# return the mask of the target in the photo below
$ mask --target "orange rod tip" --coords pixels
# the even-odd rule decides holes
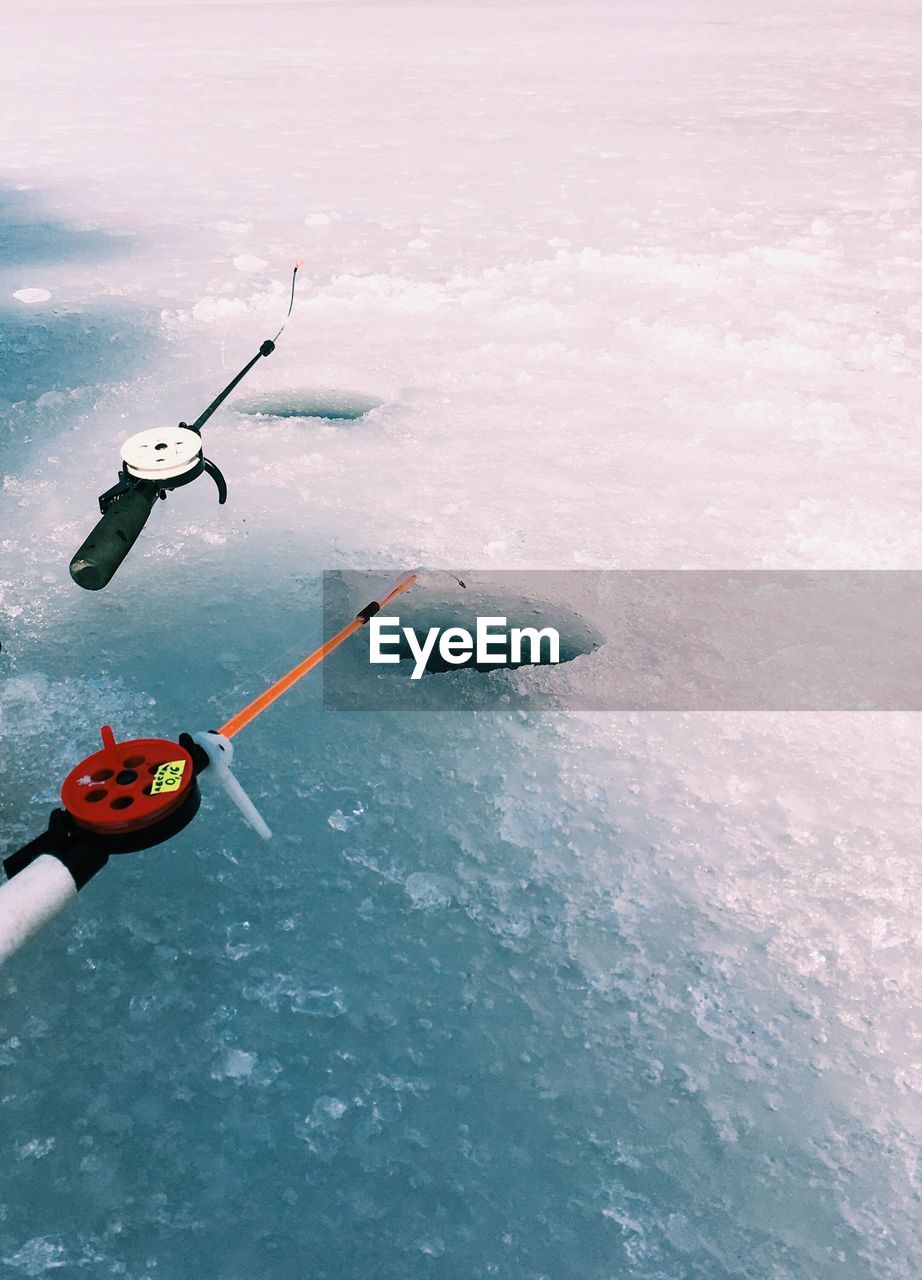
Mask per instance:
[[[311,670],[317,666],[344,641],[362,627],[367,619],[359,614],[294,668],[255,699],[242,710],[220,727],[219,732],[230,739]],[[417,574],[413,573],[394,588],[380,602],[382,607],[417,581]]]

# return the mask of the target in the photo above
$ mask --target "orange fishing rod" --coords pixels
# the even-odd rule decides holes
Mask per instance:
[[[295,667],[224,724],[218,732],[229,739],[250,722],[312,669],[317,666],[334,650],[350,636],[360,629],[377,613],[399,595],[411,587],[417,580],[417,574],[413,574],[392,589],[380,602],[373,601],[359,612],[352,621],[324,643]]]
[[[229,739],[417,580],[412,573],[381,599],[365,606],[354,619],[218,730],[179,735],[179,740],[153,738],[118,741],[110,726],[101,727],[102,747],[73,767],[61,786],[62,807],[52,811],[45,831],[2,860],[7,879],[0,887],[0,963],[15,952],[38,928],[63,909],[109,860],[110,855],[130,853],[158,846],[181,832],[198,814],[201,797],[197,779],[205,770],[239,809],[245,821],[265,840],[272,836],[269,828],[231,770],[234,748]]]
[[[178,741],[162,738],[131,739],[119,742],[110,726],[101,728],[102,746],[70,770],[61,787],[61,807],[52,812],[45,832],[2,860],[8,879],[0,888],[0,963],[15,951],[30,935],[74,898],[79,890],[107,863],[110,855],[134,852],[160,845],[182,831],[198,813],[201,797],[197,778],[206,770],[239,809],[247,823],[266,840],[272,833],[232,772],[233,748],[230,739],[388,604],[418,580],[412,573],[379,601],[371,601],[350,622],[218,730],[179,735]]]

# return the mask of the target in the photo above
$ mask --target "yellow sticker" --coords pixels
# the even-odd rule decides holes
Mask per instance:
[[[151,788],[151,795],[155,795],[177,791],[181,784],[185,767],[185,760],[179,760],[165,763],[159,766],[154,776]]]

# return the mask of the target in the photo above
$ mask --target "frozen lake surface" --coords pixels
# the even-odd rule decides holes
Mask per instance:
[[[40,830],[62,778],[110,721],[120,736],[172,735],[217,724],[319,641],[322,569],[439,566],[459,572],[545,568],[919,568],[922,111],[918,14],[905,3],[489,3],[76,3],[5,13],[0,115],[0,573],[3,851]],[[912,715],[591,715],[546,708],[409,715],[323,712],[316,681],[288,695],[238,739],[237,771],[276,834],[264,845],[218,796],[175,842],[112,865],[0,979],[0,1274],[145,1280],[422,1280],[911,1280],[919,1269],[918,863],[920,724]],[[276,352],[206,428],[207,451],[228,476],[229,504],[220,510],[208,480],[170,495],[107,590],[81,593],[66,574],[130,433],[195,415],[281,322],[292,259],[306,260],[293,318]],[[563,689],[604,679],[605,644],[555,672]]]

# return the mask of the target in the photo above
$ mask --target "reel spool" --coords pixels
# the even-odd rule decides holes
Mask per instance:
[[[61,802],[76,826],[101,838],[112,852],[137,851],[160,843],[184,828],[196,815],[201,800],[192,755],[181,744],[165,739],[138,739],[117,743],[111,728],[105,725],[101,731],[103,747],[79,763],[67,776],[61,788]]]
[[[125,471],[135,479],[159,482],[171,481],[170,487],[190,481],[198,476],[204,468],[201,437],[189,428],[178,426],[170,428],[153,428],[136,434],[123,443],[120,452]]]

